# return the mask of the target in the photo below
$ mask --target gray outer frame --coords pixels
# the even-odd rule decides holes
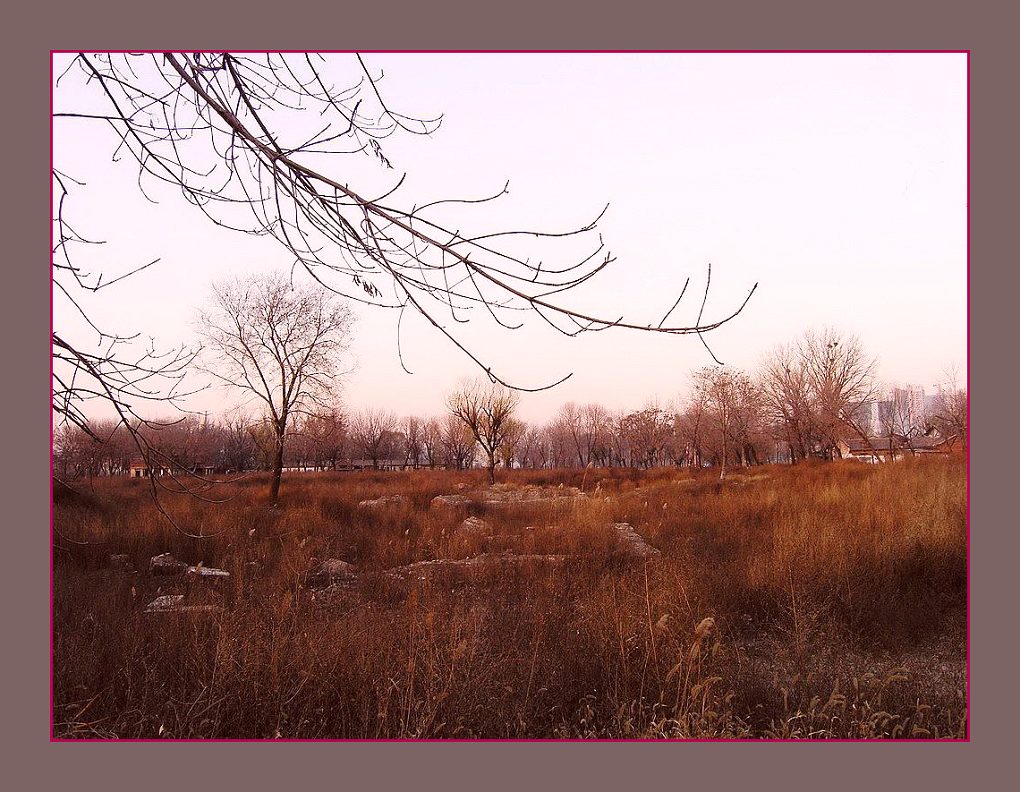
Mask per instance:
[[[1008,444],[998,428],[1012,425],[1003,408],[1014,386],[1015,330],[1001,323],[1017,290],[1012,248],[1017,185],[1015,68],[1011,21],[1003,3],[861,2],[822,9],[817,2],[729,3],[693,8],[645,2],[620,4],[572,3],[573,9],[529,1],[495,5],[439,3],[316,6],[305,9],[251,0],[239,9],[184,0],[167,7],[130,3],[26,4],[7,18],[16,46],[8,49],[4,148],[17,185],[27,187],[7,209],[4,227],[16,231],[7,269],[15,282],[3,314],[8,356],[6,397],[16,445],[5,453],[6,626],[5,769],[11,788],[119,789],[242,788],[434,789],[634,788],[651,783],[681,789],[700,782],[718,788],[858,788],[862,781],[887,787],[980,788],[1016,774],[1004,751],[1017,716],[1005,710],[1016,656],[1011,566],[1016,547],[1016,519],[1008,498],[1015,486]],[[48,275],[41,263],[49,236],[47,147],[49,49],[69,47],[180,47],[402,48],[776,49],[971,49],[972,192],[979,197],[971,245],[972,343],[978,418],[971,439],[979,454],[972,467],[973,524],[979,526],[972,548],[972,741],[965,744],[367,744],[50,744],[49,729],[48,451]]]

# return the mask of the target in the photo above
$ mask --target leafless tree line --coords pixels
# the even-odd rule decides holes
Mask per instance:
[[[967,391],[945,386],[931,403],[922,406],[903,389],[894,390],[876,416],[871,406],[878,394],[873,363],[856,339],[828,330],[810,333],[767,354],[758,371],[750,373],[726,367],[705,367],[692,372],[690,393],[666,407],[651,402],[636,410],[613,411],[598,403],[565,403],[546,424],[531,424],[514,415],[519,402],[515,393],[487,382],[465,382],[448,396],[448,412],[440,416],[404,416],[382,409],[350,411],[338,406],[297,415],[288,429],[283,468],[327,471],[348,467],[453,468],[485,467],[493,479],[496,468],[525,468],[715,466],[723,476],[727,466],[747,466],[770,462],[795,462],[811,457],[833,458],[841,440],[895,434],[906,439],[935,430],[963,449],[967,443]],[[148,442],[186,467],[211,466],[223,471],[272,470],[277,451],[275,423],[271,415],[252,419],[236,413],[218,420],[192,417],[162,427],[142,426]],[[94,425],[94,437],[71,425],[57,435],[56,462],[59,475],[74,478],[127,472],[135,450],[128,433],[113,422]]]
[[[54,434],[54,473],[66,482],[106,475],[125,475],[143,462],[151,471],[165,470],[185,474],[211,469],[225,473],[275,469],[279,447],[276,421],[269,415],[251,417],[238,411],[218,419],[191,415],[165,422],[149,421],[128,428],[117,419],[92,421],[88,431],[73,424],[61,425]],[[370,468],[399,467],[472,467],[477,457],[475,442],[467,428],[453,415],[427,419],[412,417],[398,419],[395,413],[383,410],[368,410],[350,413],[338,408],[293,417],[287,431],[282,468],[293,470],[336,470],[354,465]],[[134,439],[140,434],[151,456],[141,455]]]

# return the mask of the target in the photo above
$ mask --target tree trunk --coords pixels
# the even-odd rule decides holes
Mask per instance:
[[[277,504],[281,485],[283,462],[283,455],[284,449],[282,437],[278,437],[274,454],[273,475],[271,486],[270,497],[271,505],[275,506]]]

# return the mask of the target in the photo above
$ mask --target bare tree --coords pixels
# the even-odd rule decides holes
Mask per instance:
[[[813,451],[814,435],[811,383],[806,364],[794,345],[780,345],[765,357],[760,370],[760,382],[766,409],[777,435],[777,440],[788,445],[791,463],[805,458]]]
[[[518,441],[515,446],[514,460],[518,468],[525,468],[529,467],[536,468],[541,466],[539,462],[539,445],[542,441],[540,431],[538,427],[522,422],[523,428]]]
[[[476,440],[470,431],[458,417],[452,414],[447,414],[440,425],[441,433],[441,441],[444,457],[444,464],[448,467],[453,467],[458,470],[471,467],[475,457]]]
[[[433,417],[424,422],[421,431],[421,442],[424,459],[424,463],[430,468],[435,468],[439,460],[441,450],[443,433],[439,420]]]
[[[524,421],[511,417],[507,423],[504,441],[501,445],[499,453],[500,459],[506,469],[511,469],[518,458],[518,449],[522,446],[529,427]]]
[[[716,458],[720,465],[720,482],[725,478],[731,440],[732,426],[737,406],[737,394],[734,373],[718,367],[705,367],[693,373],[694,390],[698,395],[697,399],[704,404],[706,416],[713,430],[710,441],[716,451]]]
[[[730,458],[743,467],[760,461],[765,410],[760,390],[748,375],[740,370],[718,367],[706,367],[693,373],[694,395],[692,408],[702,416],[705,441],[708,447],[714,448],[716,461],[721,465],[720,481],[724,479]]]
[[[875,359],[866,354],[858,338],[851,335],[844,335],[833,329],[827,328],[821,332],[807,331],[801,339],[799,348],[812,393],[814,420],[821,439],[824,453],[831,458],[835,454],[838,441],[852,435],[860,435],[866,439],[866,433],[857,423],[854,418],[875,395]]]
[[[315,438],[318,450],[322,460],[323,468],[336,469],[337,465],[348,455],[350,429],[348,416],[341,408],[337,407],[322,414],[315,416]]]
[[[494,484],[496,460],[502,449],[517,432],[519,427],[513,419],[513,414],[519,402],[519,396],[512,391],[495,383],[484,384],[476,380],[465,384],[449,396],[447,403],[452,415],[462,422],[486,455],[490,483]]]
[[[349,309],[321,288],[294,288],[279,274],[262,277],[250,277],[214,287],[214,307],[200,316],[200,330],[209,347],[210,357],[204,368],[215,379],[242,390],[265,409],[272,430],[273,448],[270,500],[275,506],[279,497],[285,445],[291,420],[296,416],[326,409],[342,371],[341,360],[348,346],[352,319]]]
[[[628,416],[623,410],[617,410],[611,415],[609,432],[611,444],[610,459],[610,465],[625,467],[631,464],[632,451],[628,434]]]
[[[234,409],[224,417],[222,424],[222,440],[219,464],[227,471],[243,472],[251,469],[255,464],[258,451],[252,432],[252,420],[239,409]]]
[[[567,423],[563,419],[560,413],[556,419],[544,427],[543,433],[544,439],[543,447],[546,453],[546,460],[549,466],[556,468],[573,466],[576,455],[576,449]]]
[[[964,450],[968,449],[969,411],[969,401],[967,388],[959,386],[956,372],[951,370],[946,373],[947,381],[940,385],[937,393],[926,411],[926,421],[944,437],[951,449],[959,445]]]
[[[591,464],[602,465],[607,464],[610,448],[608,433],[610,418],[609,412],[600,404],[591,403],[581,406],[569,401],[560,407],[556,420],[559,431],[570,438],[576,455],[577,463],[581,468]]]
[[[425,423],[419,416],[407,416],[403,422],[404,452],[404,466],[410,466],[416,469],[421,465],[423,456],[424,430]]]
[[[707,440],[707,395],[702,389],[693,389],[692,393],[687,400],[685,407],[677,412],[674,423],[674,429],[678,445],[683,446],[683,458],[688,465],[701,468],[705,460],[705,452]]]
[[[869,442],[868,407],[875,397],[875,360],[866,354],[858,338],[827,328],[821,331],[807,331],[792,344],[777,347],[763,361],[760,378],[763,397],[778,438],[788,444],[792,462],[818,451],[830,459],[836,455],[839,442],[855,435]]]
[[[555,422],[557,431],[565,437],[569,437],[578,463],[582,468],[587,462],[584,456],[585,448],[581,438],[582,430],[582,416],[577,404],[571,401],[561,405],[556,415]]]
[[[602,466],[608,465],[612,445],[610,437],[611,425],[611,415],[605,407],[597,403],[588,403],[582,409],[582,413],[587,456],[590,463]]]
[[[130,462],[131,446],[125,442],[128,434],[116,421],[105,420],[95,422],[87,429],[71,423],[58,427],[54,437],[54,472],[63,483],[84,478],[92,485],[94,477],[98,476],[125,472]]]
[[[629,463],[634,466],[650,468],[659,464],[666,458],[666,447],[669,440],[669,416],[655,400],[650,400],[642,409],[625,415],[620,424],[620,430],[624,437],[629,455]]]
[[[398,419],[394,412],[380,409],[366,409],[357,414],[354,420],[353,427],[354,440],[359,453],[371,461],[374,469],[378,469],[380,461],[389,460],[399,451],[397,427]]]
[[[743,466],[758,464],[762,461],[765,438],[766,413],[763,393],[758,383],[743,371],[734,371],[733,376],[733,386],[735,394],[735,409],[733,415],[731,435],[738,461]]]
[[[334,468],[346,449],[346,439],[347,431],[346,420],[341,410],[335,407],[321,410],[312,414],[298,416],[295,421],[293,430],[290,434],[285,455],[285,466],[303,469],[325,470]]]

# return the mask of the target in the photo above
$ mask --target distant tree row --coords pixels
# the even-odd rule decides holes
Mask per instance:
[[[965,449],[967,441],[967,391],[948,386],[926,404],[899,388],[880,401],[873,364],[856,339],[829,330],[809,333],[769,353],[756,373],[716,365],[692,371],[689,395],[664,408],[653,401],[635,411],[612,411],[595,401],[586,404],[566,403],[545,425],[529,424],[516,415],[518,394],[496,384],[464,383],[448,396],[446,415],[401,417],[384,409],[349,411],[340,406],[302,412],[291,417],[284,443],[273,415],[251,417],[236,413],[218,419],[190,416],[172,423],[139,425],[156,468],[164,460],[180,471],[212,468],[219,471],[273,470],[282,445],[284,469],[329,470],[352,467],[454,468],[485,467],[494,481],[496,468],[716,466],[724,476],[727,467],[837,457],[840,442],[894,435],[906,438],[937,431]],[[127,473],[140,454],[130,432],[112,421],[92,424],[93,436],[73,424],[59,429],[55,438],[55,474],[69,479]]]

